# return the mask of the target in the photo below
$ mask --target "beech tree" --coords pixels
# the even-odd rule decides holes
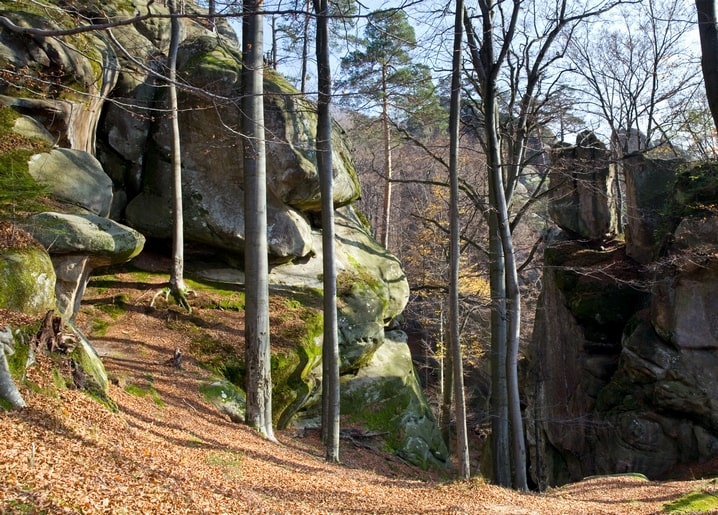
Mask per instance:
[[[269,315],[267,217],[267,197],[263,94],[263,29],[262,0],[245,0],[243,6],[242,35],[242,60],[241,83],[242,87],[241,120],[244,183],[245,257],[245,286],[246,294],[245,315],[246,423],[254,428],[267,439],[275,440],[272,424],[272,393]]]
[[[529,201],[520,206],[512,206],[518,181],[532,158],[528,149],[529,136],[544,122],[540,117],[542,110],[558,88],[560,74],[551,75],[551,66],[565,54],[565,40],[559,40],[559,34],[571,32],[581,22],[589,17],[605,12],[618,3],[602,0],[591,6],[560,0],[543,4],[517,1],[508,4],[500,0],[478,0],[478,16],[473,17],[467,12],[464,21],[468,44],[471,69],[467,91],[470,95],[469,102],[479,121],[477,134],[485,155],[489,202],[487,213],[489,233],[491,307],[491,363],[492,383],[491,396],[492,452],[494,479],[498,484],[522,490],[527,489],[525,440],[518,385],[518,362],[521,326],[521,291],[519,286],[517,254],[513,239],[513,232],[534,201],[541,195],[541,183],[531,193]]]
[[[715,0],[696,0],[696,7],[702,56],[702,69],[709,107],[713,118],[716,129],[718,130],[718,23],[716,16],[716,5]]]
[[[322,355],[323,370],[322,381],[322,436],[326,450],[326,459],[330,462],[339,462],[340,402],[339,377],[339,357],[336,273],[333,186],[333,178],[330,105],[331,101],[331,74],[329,54],[329,9],[327,0],[314,0],[315,10],[317,14],[317,33],[316,46],[319,86],[317,136],[316,140],[318,173],[320,177],[322,213],[323,279],[323,303],[324,325]]]
[[[460,226],[459,221],[459,162],[460,106],[463,22],[463,0],[456,0],[456,7],[452,67],[451,95],[449,125],[450,147],[449,175],[450,189],[450,238],[449,323],[449,340],[450,344],[454,395],[454,409],[457,431],[456,452],[459,459],[459,476],[465,479],[470,478],[470,467],[466,417],[466,408],[464,388],[463,365],[460,340],[459,303]]]
[[[186,309],[191,312],[191,308],[186,297],[187,289],[184,279],[184,230],[182,192],[182,174],[181,137],[178,117],[179,113],[176,82],[177,76],[177,57],[180,34],[180,21],[178,17],[177,0],[168,0],[169,11],[171,15],[171,34],[168,58],[168,68],[172,148],[171,155],[172,180],[173,216],[173,237],[172,266],[170,278],[170,292],[178,303]]]

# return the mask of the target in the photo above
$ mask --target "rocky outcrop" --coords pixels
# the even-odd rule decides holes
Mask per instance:
[[[678,468],[704,462],[718,454],[718,381],[714,352],[718,345],[718,308],[714,300],[718,281],[716,194],[718,182],[715,164],[697,166],[643,156],[629,157],[626,198],[629,203],[628,225],[632,240],[623,245],[620,241],[580,242],[570,236],[550,243],[545,251],[544,284],[529,352],[525,386],[532,473],[539,486],[547,486],[577,480],[592,474],[640,472],[652,478],[665,478]]]
[[[32,38],[4,29],[0,33],[0,60],[9,77],[22,68],[27,84],[7,82],[0,87],[0,102],[27,116],[17,128],[55,147],[36,152],[27,169],[37,181],[48,186],[60,213],[44,213],[29,219],[26,226],[50,251],[57,276],[58,307],[69,321],[76,315],[91,269],[131,259],[142,247],[144,237],[160,240],[171,238],[170,118],[166,80],[154,72],[163,71],[169,44],[169,21],[164,3],[133,0],[126,2],[105,2],[99,14],[90,4],[77,7],[82,16],[61,13],[51,22],[32,13],[24,4],[4,6],[3,14],[20,26],[72,27],[106,15],[120,18],[141,12],[165,15],[114,27],[111,33],[89,33],[59,38]],[[210,31],[201,17],[182,18],[178,66],[181,79],[179,120],[181,135],[185,243],[222,259],[238,278],[244,244],[242,147],[239,133],[240,61],[236,36],[225,19],[217,19],[217,31]],[[400,340],[384,348],[386,325],[404,309],[410,291],[400,263],[374,240],[350,205],[361,194],[349,150],[339,125],[333,125],[334,203],[337,213],[338,280],[342,373],[356,375],[384,351],[402,355],[401,381],[389,383],[399,391],[379,390],[408,401],[394,408],[408,411],[406,417],[392,419],[391,435],[404,456],[430,465],[443,464],[445,453],[406,355],[406,344]],[[266,69],[264,87],[268,190],[268,237],[274,287],[291,287],[316,294],[321,285],[320,190],[316,166],[316,108],[276,73]],[[312,337],[294,350],[274,357],[285,365],[276,375],[276,412],[280,426],[294,422],[315,399],[322,340]],[[355,390],[358,396],[385,383],[389,378],[371,376]],[[38,98],[26,96],[27,85],[38,86]],[[187,12],[198,12],[198,6],[187,0]],[[230,415],[239,420],[239,402]]]
[[[406,340],[406,336],[402,331],[387,334],[387,340],[373,355],[369,363],[354,376],[344,376],[341,386],[341,398],[342,412],[351,419],[365,424],[371,430],[390,433],[387,444],[409,462],[428,468],[435,467],[442,468],[446,466],[449,454],[431,410],[419,386]],[[396,426],[402,428],[400,432],[395,431]]]
[[[0,308],[15,310],[35,315],[41,315],[55,307],[55,272],[50,257],[44,249],[36,247],[29,248],[6,248],[0,249]]]
[[[660,226],[666,206],[670,200],[672,189],[676,179],[678,168],[683,162],[679,159],[653,159],[642,154],[635,154],[626,158],[623,163],[626,185],[626,215],[629,222],[625,228],[627,254],[632,258],[642,264],[647,264],[657,258],[662,249],[657,247],[660,238],[656,239],[656,231],[660,231]]]
[[[90,275],[95,268],[126,262],[139,254],[144,247],[145,239],[139,232],[106,218],[91,214],[83,215],[45,212],[31,216],[24,225],[28,232],[48,249],[52,257],[56,278],[55,290],[58,310],[65,319],[73,320],[79,311],[82,298]]]
[[[610,163],[609,154],[604,145],[591,133],[580,133],[575,146],[556,146],[551,154],[552,166],[549,173],[549,213],[553,221],[561,228],[570,233],[589,240],[599,240],[617,234],[619,221],[614,192],[616,181],[616,167]]]

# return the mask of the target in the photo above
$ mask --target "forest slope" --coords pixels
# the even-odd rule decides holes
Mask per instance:
[[[539,494],[521,494],[489,485],[479,479],[457,482],[408,466],[371,440],[341,439],[341,465],[325,464],[317,430],[278,432],[279,443],[266,442],[246,426],[232,423],[203,399],[198,387],[212,375],[191,357],[197,352],[197,328],[214,331],[215,336],[241,352],[242,310],[216,309],[224,301],[207,289],[195,298],[192,316],[162,303],[152,308],[148,305],[167,277],[162,274],[144,274],[141,281],[126,271],[91,282],[78,323],[90,333],[112,380],[110,395],[119,408],[115,414],[77,389],[54,390],[51,358],[43,355],[28,372],[29,387],[21,388],[29,407],[16,412],[0,412],[0,434],[4,436],[0,451],[0,513],[81,513],[85,514],[186,513],[368,514],[471,513],[568,513],[615,514],[660,512],[666,503],[694,490],[712,492],[716,485],[708,480],[649,482],[633,476],[595,478]],[[177,348],[187,357],[179,370],[168,362]],[[273,319],[282,325],[298,322],[279,315],[276,304]],[[9,320],[9,313],[0,313],[2,328]]]

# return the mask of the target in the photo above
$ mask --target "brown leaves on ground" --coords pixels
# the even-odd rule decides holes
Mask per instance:
[[[2,513],[165,514],[460,514],[579,514],[658,513],[664,503],[706,482],[648,482],[628,476],[592,479],[540,494],[522,494],[486,484],[481,480],[461,481],[441,480],[377,449],[367,449],[342,440],[341,465],[325,464],[317,431],[279,431],[277,444],[265,441],[247,426],[233,424],[204,400],[197,390],[209,373],[187,358],[181,370],[167,364],[176,349],[191,357],[190,339],[184,331],[174,330],[183,314],[171,308],[149,310],[150,289],[143,291],[129,281],[130,308],[111,325],[103,336],[93,339],[113,380],[109,394],[120,410],[114,413],[76,389],[60,389],[58,396],[51,393],[53,359],[40,355],[37,365],[30,368],[22,391],[29,408],[12,412],[0,412],[0,496]],[[242,313],[222,312],[224,322],[205,322],[229,340],[241,341],[241,331],[236,328]],[[109,289],[101,295],[110,298],[118,292]],[[153,391],[153,395],[138,396],[136,391]],[[202,316],[202,308],[195,308],[192,317]],[[89,298],[89,307],[103,300]]]

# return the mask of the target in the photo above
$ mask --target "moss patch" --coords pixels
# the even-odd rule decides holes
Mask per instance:
[[[36,182],[28,172],[28,161],[33,154],[50,151],[50,146],[41,140],[22,136],[13,131],[15,122],[20,116],[17,112],[6,106],[0,105],[0,219],[14,219],[42,209],[40,199],[47,194],[47,188]]]
[[[689,493],[675,500],[665,504],[663,508],[663,513],[714,513],[718,508],[718,497],[712,494],[701,490],[697,490]]]
[[[155,388],[151,385],[143,387],[136,384],[130,383],[125,386],[124,391],[127,393],[136,397],[145,397],[149,396],[157,406],[164,407],[165,403],[162,399],[160,395]]]

